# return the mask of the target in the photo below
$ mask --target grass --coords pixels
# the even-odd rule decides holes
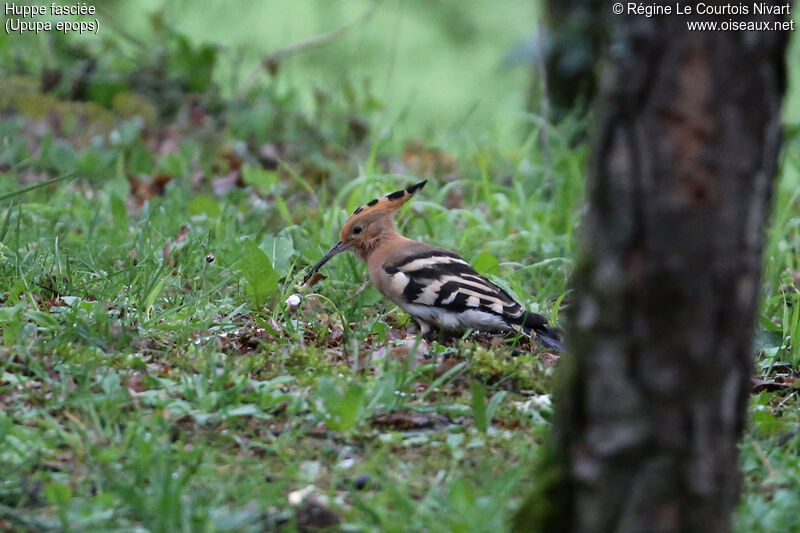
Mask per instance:
[[[323,98],[300,77],[258,86],[241,101],[206,91],[201,109],[182,96],[171,119],[158,121],[153,100],[95,95],[101,104],[67,101],[62,92],[40,95],[35,80],[4,63],[0,87],[0,341],[0,530],[64,531],[306,531],[332,524],[349,531],[496,531],[505,529],[526,491],[541,440],[550,425],[551,358],[542,353],[515,356],[502,342],[470,338],[447,345],[420,345],[407,316],[384,300],[368,281],[365,267],[349,254],[338,257],[323,268],[325,278],[310,287],[299,285],[303,270],[334,244],[341,224],[358,205],[426,177],[430,183],[400,214],[400,228],[407,235],[455,250],[533,310],[554,318],[569,301],[568,282],[577,247],[587,159],[586,120],[572,120],[549,130],[544,147],[538,117],[501,114],[485,123],[458,122],[464,108],[450,112],[448,126],[418,137],[419,121],[388,108],[370,87],[326,87]],[[755,373],[767,383],[752,399],[749,430],[741,442],[745,492],[736,517],[739,531],[790,531],[796,529],[800,475],[795,378],[800,361],[798,300],[800,233],[800,167],[796,137],[787,141],[767,241]],[[295,292],[303,297],[298,307],[286,302]]]
[[[507,150],[455,140],[445,150],[412,143],[398,153],[395,138],[366,144],[362,155],[342,162],[319,151],[307,159],[283,160],[276,171],[241,161],[227,152],[206,157],[201,136],[182,130],[177,151],[163,157],[145,146],[150,134],[134,119],[118,121],[107,136],[120,142],[80,148],[79,129],[61,136],[26,134],[30,119],[17,115],[5,124],[2,229],[2,333],[0,452],[0,520],[37,529],[258,530],[277,528],[305,530],[326,520],[325,508],[351,530],[495,530],[506,524],[527,482],[549,406],[525,401],[547,391],[550,369],[530,354],[509,360],[506,346],[466,341],[454,356],[433,345],[431,359],[402,357],[417,340],[405,333],[409,317],[386,303],[366,281],[366,269],[351,256],[337,258],[323,271],[327,277],[310,289],[298,285],[304,267],[316,261],[335,239],[340,225],[353,208],[422,176],[432,181],[400,218],[403,232],[459,251],[539,313],[553,314],[566,289],[574,248],[573,230],[586,147],[569,148],[568,138],[553,137],[557,178],[546,176],[533,131],[521,148]],[[239,163],[246,185],[215,196],[213,182]],[[75,172],[62,181],[16,194],[55,171]],[[440,157],[442,169],[432,165],[386,174],[386,169]],[[146,187],[159,172],[175,176],[161,192]],[[292,507],[287,496],[303,489],[312,491],[305,503]],[[309,159],[330,174],[316,183]],[[285,303],[295,291],[304,297],[297,310]]]

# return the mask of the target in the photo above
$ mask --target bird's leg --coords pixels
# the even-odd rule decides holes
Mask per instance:
[[[426,322],[418,321],[423,339],[430,344],[434,342],[444,345],[444,343],[449,337],[446,331],[441,328],[434,328]]]
[[[436,336],[430,340],[434,340],[440,344],[444,346],[448,343],[454,340],[459,338],[459,336],[452,333],[452,331],[442,328],[437,328]]]
[[[431,326],[426,322],[422,321],[418,319],[415,319],[418,323],[420,327],[420,331],[424,340],[430,343],[433,339],[433,332]]]
[[[423,333],[422,337],[429,345],[439,340],[440,332],[436,329],[431,329]]]

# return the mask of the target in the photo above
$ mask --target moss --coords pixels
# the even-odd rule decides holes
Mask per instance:
[[[549,379],[543,366],[537,357],[532,354],[524,354],[511,357],[509,349],[489,349],[474,345],[460,349],[470,362],[470,371],[473,376],[488,383],[497,383],[509,380],[514,390],[531,390],[537,393],[547,393]]]
[[[111,112],[95,102],[70,102],[67,113],[74,114],[78,119],[104,129],[110,129],[114,121],[114,116]]]
[[[140,116],[147,127],[155,125],[158,117],[156,105],[148,98],[139,94],[128,92],[124,92],[114,96],[112,103],[112,109],[120,116],[126,118],[131,118],[135,116]]]
[[[23,77],[13,77],[5,80],[0,80],[0,111],[11,109],[33,120],[42,120],[54,114],[60,118],[64,131],[68,134],[79,128],[83,132],[88,132],[92,135],[106,133],[111,129],[114,121],[114,114],[96,103],[92,102],[76,102],[64,101],[52,94],[45,94],[39,93],[38,81]]]
[[[40,120],[46,118],[51,112],[62,113],[65,109],[65,104],[53,95],[25,92],[19,93],[5,93],[0,102],[0,108],[14,108],[21,114],[35,120]]]
[[[4,79],[0,79],[0,103],[2,103],[4,99],[12,95],[19,94],[39,93],[39,81],[35,78],[20,76],[12,76]]]
[[[343,364],[332,360],[331,354],[315,346],[304,346],[287,349],[286,345],[271,344],[264,344],[258,352],[247,358],[245,362],[248,368],[248,372],[255,378],[263,380],[271,379],[281,375],[290,374],[295,375],[299,385],[307,385],[316,382],[316,376],[336,373],[336,369]]]

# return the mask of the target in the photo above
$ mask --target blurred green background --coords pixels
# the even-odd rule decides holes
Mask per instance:
[[[281,48],[351,25],[348,33],[320,47],[300,53],[283,64],[275,80],[279,89],[301,88],[303,105],[312,106],[313,95],[302,88],[325,88],[335,91],[352,84],[366,84],[380,103],[386,125],[409,128],[410,137],[465,126],[507,129],[508,119],[519,120],[528,96],[537,54],[548,38],[538,39],[544,6],[537,0],[458,1],[446,0],[300,0],[292,2],[267,2],[196,0],[118,0],[97,2],[100,35],[71,37],[107,49],[124,49],[134,61],[137,41],[149,47],[148,53],[157,53],[160,37],[154,29],[164,23],[186,37],[194,46],[211,45],[219,52],[213,75],[226,98],[239,92],[260,59]],[[0,35],[0,49],[17,48],[17,62],[29,64],[58,62],[58,46],[42,35]],[[784,113],[788,122],[800,121],[800,84],[800,68],[789,68],[790,87]],[[794,38],[787,65],[800,65],[800,44]],[[266,73],[256,80],[263,84]]]
[[[334,30],[353,21],[368,9],[374,9],[372,18],[347,36],[331,44],[298,56],[287,64],[281,75],[281,81],[288,86],[338,86],[356,80],[368,80],[374,91],[386,103],[389,114],[408,113],[411,121],[437,128],[447,127],[472,115],[475,120],[484,121],[493,115],[521,112],[529,72],[523,66],[504,64],[504,57],[517,45],[529,36],[535,27],[535,3],[516,0],[445,2],[418,0],[371,2],[363,0],[338,1],[308,0],[293,2],[238,2],[149,1],[117,3],[119,16],[129,30],[146,28],[145,12],[162,9],[166,19],[195,40],[221,44],[235,58],[240,58],[245,73],[261,55],[311,36]],[[229,63],[220,73],[223,84],[234,90],[237,86],[226,84],[237,77]]]
[[[132,57],[136,55],[135,40],[148,44],[153,54],[160,43],[152,22],[159,17],[195,45],[212,44],[218,49],[220,59],[213,73],[225,95],[235,94],[261,57],[306,38],[342,28],[371,11],[369,19],[342,37],[320,47],[297,55],[284,64],[277,78],[281,88],[323,87],[335,90],[347,84],[367,84],[383,105],[387,124],[399,116],[407,117],[413,134],[462,126],[466,121],[486,127],[499,115],[517,115],[523,111],[531,72],[522,56],[536,27],[538,3],[518,0],[481,1],[355,0],[342,1],[308,0],[285,2],[136,0],[132,1],[97,2],[100,35],[74,38],[107,48],[122,46]],[[44,35],[0,36],[0,47],[19,48],[19,62],[56,64],[58,52]],[[301,95],[307,105],[311,105],[311,93]]]

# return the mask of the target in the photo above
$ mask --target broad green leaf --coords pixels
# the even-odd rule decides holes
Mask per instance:
[[[464,522],[468,520],[467,515],[474,510],[476,502],[476,497],[474,493],[474,487],[461,477],[451,484],[449,496],[450,502],[457,517],[451,524],[452,531],[468,531]]]
[[[114,370],[104,375],[100,383],[101,387],[103,391],[106,395],[112,395],[119,391],[121,387],[121,384],[119,376]]]
[[[116,95],[126,92],[130,89],[127,84],[115,80],[111,81],[106,79],[99,79],[94,75],[88,84],[88,96],[90,101],[95,102],[104,106],[110,107]]]
[[[253,404],[244,404],[227,410],[226,414],[230,417],[239,416],[259,416],[263,417],[264,414],[263,411]]]
[[[130,149],[128,155],[128,166],[131,172],[135,174],[143,174],[148,175],[153,172],[153,155],[144,142],[136,140]]]
[[[23,312],[26,306],[25,302],[21,302],[13,307],[4,307],[0,308],[0,327],[3,331],[2,339],[4,345],[9,347],[15,344],[24,324],[22,318]]]
[[[26,303],[22,302],[12,307],[0,307],[0,325],[4,325],[9,322],[18,320],[22,310],[25,308],[25,304]]]
[[[491,254],[487,252],[481,252],[475,259],[472,266],[479,273],[483,275],[499,275],[499,260]]]
[[[324,376],[319,379],[317,387],[317,395],[321,397],[324,407],[329,410],[332,408],[336,408],[341,401],[341,393],[337,387],[334,379],[330,376]]]
[[[215,218],[219,217],[221,211],[218,203],[212,198],[206,195],[200,195],[196,197],[189,203],[187,208],[190,215],[194,216],[204,214],[211,218]]]
[[[129,224],[128,215],[124,201],[116,195],[112,195],[110,201],[110,206],[115,228],[120,231],[128,229]]]
[[[79,153],[75,162],[75,166],[78,172],[89,175],[98,175],[104,162],[97,150],[91,149],[86,149]],[[109,162],[108,157],[104,161]]]
[[[57,319],[52,316],[48,313],[40,311],[30,311],[26,313],[27,317],[41,327],[50,328],[55,328],[59,325]]]
[[[259,247],[264,251],[271,260],[274,268],[280,275],[285,275],[290,267],[292,257],[296,254],[291,238],[283,236],[274,237],[271,235],[265,235]]]
[[[343,392],[331,376],[325,376],[319,380],[316,392],[321,401],[320,407],[327,426],[334,431],[346,431],[352,428],[357,424],[365,402],[365,390],[359,383],[349,383]]]
[[[473,411],[475,425],[478,430],[485,433],[488,429],[487,412],[485,398],[485,387],[482,383],[475,381],[470,381],[470,388],[472,397],[471,404]]]
[[[45,496],[50,503],[57,505],[61,505],[69,501],[72,497],[72,492],[69,486],[60,483],[52,482],[44,486]]]
[[[354,427],[358,420],[362,405],[364,401],[364,389],[359,383],[350,383],[342,399],[339,411],[340,431],[346,431]]]
[[[49,165],[56,169],[61,173],[73,172],[75,168],[76,153],[71,144],[61,139],[55,139],[49,147],[41,156],[42,160],[46,161]]]
[[[781,420],[771,413],[765,410],[756,412],[753,415],[751,423],[756,433],[763,435],[776,435],[787,425]]]
[[[212,83],[214,68],[217,56],[216,46],[209,44],[199,44],[195,47],[186,36],[176,33],[170,33],[172,53],[168,57],[171,72],[184,79],[188,82],[189,89],[193,92],[202,93],[206,91]]]
[[[283,200],[280,196],[275,196],[275,204],[283,220],[290,226],[294,224],[294,220],[292,218],[288,208]]]
[[[144,302],[145,316],[149,317],[151,309],[155,302],[158,296],[163,289],[167,280],[166,275],[163,275],[153,287],[148,294]]]
[[[278,183],[278,171],[269,171],[262,168],[250,165],[244,165],[242,168],[242,178],[245,184],[250,185],[256,189],[260,194],[264,195],[269,194]]]
[[[241,264],[241,270],[243,275],[248,282],[248,293],[252,296],[255,307],[261,306],[267,298],[277,289],[279,278],[266,254],[256,244],[251,241],[245,241],[244,246],[244,253]]]
[[[780,331],[772,331],[762,330],[756,333],[753,344],[756,351],[767,350],[775,348],[780,348],[783,344],[783,337]]]
[[[504,391],[501,391],[494,394],[488,404],[486,411],[486,416],[487,426],[490,426],[495,413],[506,396],[508,392]]]

